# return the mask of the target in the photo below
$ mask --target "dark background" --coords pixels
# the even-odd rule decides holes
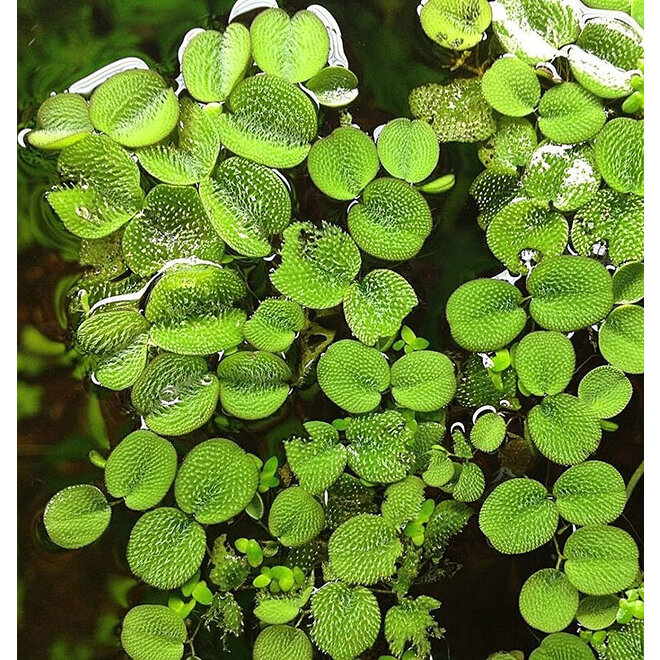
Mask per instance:
[[[87,660],[125,657],[118,646],[118,625],[125,610],[146,595],[128,571],[123,554],[134,517],[116,508],[110,530],[96,544],[78,551],[60,551],[48,541],[40,519],[51,494],[70,484],[99,482],[103,475],[86,459],[90,449],[104,451],[136,426],[122,397],[90,386],[76,356],[68,351],[64,296],[77,271],[78,240],[66,233],[45,204],[42,196],[57,180],[53,159],[18,148],[19,423],[18,453],[19,523],[19,657],[28,660]],[[122,56],[139,56],[168,78],[178,75],[176,52],[184,33],[192,27],[218,27],[232,6],[230,0],[18,0],[18,125],[31,122],[40,103],[53,91],[62,91],[77,79]],[[447,636],[433,647],[435,659],[480,660],[500,649],[532,651],[540,635],[529,629],[518,614],[517,599],[522,582],[537,569],[554,565],[551,544],[522,557],[506,557],[489,548],[474,518],[446,554],[461,570],[426,590],[444,603],[436,615]],[[351,109],[354,121],[367,131],[396,116],[408,116],[407,96],[412,87],[448,77],[448,54],[432,44],[420,30],[414,0],[328,0],[323,3],[339,21],[351,67],[360,78],[360,96]],[[417,290],[421,303],[410,324],[438,350],[451,349],[443,314],[447,296],[461,283],[476,276],[495,274],[498,265],[487,248],[466,189],[480,167],[474,146],[446,145],[439,170],[455,172],[458,182],[451,194],[430,200],[436,225],[419,258],[401,269]],[[606,435],[595,457],[614,463],[627,481],[642,457],[643,379],[635,376],[633,401],[617,420],[621,430]],[[643,532],[642,488],[638,487],[619,523],[639,540]],[[300,219],[322,217],[327,210],[312,193],[299,192]],[[602,362],[585,338],[577,338],[578,364],[588,361],[577,374]],[[560,469],[538,460],[529,474],[551,485]],[[484,462],[488,480],[494,479],[498,464]],[[217,649],[203,660],[228,656]],[[308,4],[297,1],[284,5],[295,10]],[[248,657],[245,647],[231,657]],[[300,406],[290,410],[292,416],[299,414]]]

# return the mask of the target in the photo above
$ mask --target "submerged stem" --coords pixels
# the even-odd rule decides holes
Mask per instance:
[[[638,482],[644,474],[644,462],[643,459],[631,477],[626,488],[626,499],[629,500]]]

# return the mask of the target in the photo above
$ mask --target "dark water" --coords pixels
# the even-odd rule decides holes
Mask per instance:
[[[18,463],[19,511],[19,657],[31,660],[87,660],[125,657],[117,645],[117,626],[125,609],[143,599],[146,590],[131,578],[123,554],[127,537],[136,516],[120,507],[115,508],[111,529],[98,543],[78,551],[60,551],[46,540],[40,519],[46,502],[55,491],[70,484],[100,482],[103,474],[86,459],[90,449],[105,450],[137,426],[124,397],[93,387],[75,367],[76,360],[45,340],[68,343],[61,295],[77,272],[77,241],[65,233],[43,202],[43,194],[55,180],[54,161],[19,149],[19,310],[19,375],[24,412],[19,416]],[[19,5],[19,124],[31,119],[43,98],[120,56],[139,55],[168,77],[177,75],[176,51],[184,33],[194,26],[216,26],[233,2],[192,0],[20,0]],[[508,558],[489,548],[474,519],[446,552],[457,573],[424,589],[443,601],[437,617],[447,636],[433,647],[435,659],[480,660],[498,649],[519,649],[528,654],[537,644],[537,634],[528,628],[517,612],[517,598],[522,583],[536,569],[554,565],[551,544],[522,557]],[[354,120],[367,131],[396,116],[408,115],[407,96],[412,87],[447,77],[447,55],[430,43],[420,30],[413,0],[327,1],[323,3],[339,21],[351,67],[360,77],[360,98],[351,108]],[[450,194],[430,199],[436,225],[419,258],[398,268],[414,286],[422,303],[408,322],[438,350],[452,349],[443,315],[447,296],[460,284],[479,275],[493,275],[498,269],[478,226],[466,189],[480,167],[473,146],[447,145],[437,173],[455,172],[458,184]],[[240,441],[248,449],[266,457],[307,418],[332,419],[341,413],[327,401],[298,399],[288,402],[276,419],[241,430]],[[621,430],[606,435],[595,457],[615,464],[627,481],[642,457],[643,380],[635,377],[633,401],[618,420]],[[343,206],[320,199],[301,173],[295,180],[299,219],[339,219]],[[639,485],[619,525],[639,537],[643,534],[642,489]],[[539,459],[528,474],[550,485],[561,470]],[[600,362],[585,336],[578,339],[579,362],[589,360],[575,378]],[[198,651],[206,660],[228,656],[202,637]],[[497,460],[488,456],[481,464],[490,480],[498,470]],[[238,643],[231,657],[248,657],[248,651]],[[195,436],[177,441],[182,453]],[[334,126],[337,113],[330,113],[326,132]],[[289,2],[291,8],[304,7],[303,2]]]

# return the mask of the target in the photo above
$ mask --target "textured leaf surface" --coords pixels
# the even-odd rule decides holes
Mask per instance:
[[[179,104],[174,92],[160,75],[150,70],[134,69],[115,74],[99,86],[93,93],[90,101],[89,114],[94,127],[122,145],[129,147],[140,147],[153,144],[168,136],[175,127],[179,116]]]
[[[607,595],[623,590],[631,585],[638,571],[638,550],[634,540],[627,532],[618,528],[604,525],[592,525],[578,529],[572,534],[566,542],[563,553],[566,558],[564,568],[567,576],[578,590],[589,595]]]
[[[459,502],[474,502],[482,497],[485,487],[485,477],[483,472],[479,466],[471,462],[467,462],[462,465],[456,482],[451,489],[452,497]]]
[[[440,607],[440,601],[428,596],[420,596],[415,599],[405,599],[397,605],[390,607],[386,614],[384,622],[384,634],[392,653],[400,657],[408,645],[416,655],[413,657],[428,657],[431,651],[431,644],[428,638],[429,635],[441,636],[436,623],[430,612]]]
[[[622,193],[631,192],[642,197],[644,193],[644,121],[621,117],[609,121],[598,135],[595,143],[596,159],[603,177],[608,185],[615,190]]]
[[[462,376],[457,389],[456,400],[458,404],[465,407],[478,408],[485,405],[490,405],[496,408],[510,408],[516,406],[517,384],[517,377],[512,367],[502,371],[502,381],[501,386],[492,379],[488,371],[484,366],[482,357],[476,354],[472,354],[463,366]]]
[[[352,206],[348,214],[348,227],[352,237],[361,249],[371,255],[381,259],[398,261],[414,257],[420,250],[431,230],[432,224],[431,212],[427,203],[420,193],[413,187],[401,180],[389,178],[379,178],[370,183],[363,192],[361,202]]]
[[[329,529],[335,529],[345,521],[359,514],[366,513],[378,513],[378,508],[374,501],[375,495],[374,489],[365,485],[358,479],[348,474],[344,473],[336,480],[328,490],[328,501],[326,507],[326,524]]]
[[[577,620],[582,626],[591,630],[600,630],[608,627],[615,621],[619,606],[618,598],[613,595],[607,595],[603,596],[587,596],[581,599],[578,608],[576,616]]]
[[[578,387],[578,396],[590,409],[596,416],[602,419],[606,419],[616,416],[626,407],[632,396],[633,390],[632,385],[623,372],[615,367],[605,365],[594,369],[584,376]]]
[[[274,500],[270,510],[268,525],[271,533],[278,538],[284,546],[293,547],[304,545],[316,537],[324,527],[324,513],[321,504],[301,486],[293,486],[281,491]]]
[[[380,516],[364,514],[350,519],[342,524],[333,532],[328,545],[329,558],[333,572],[338,578],[348,583],[357,583],[367,585],[373,584],[394,574],[396,561],[402,554],[403,548],[397,536],[396,529],[389,521]]]
[[[219,384],[216,376],[208,371],[207,363],[203,358],[168,354],[161,354],[150,363],[135,383],[131,395],[132,402],[137,412],[144,417],[148,427],[156,433],[167,435],[182,435],[200,427],[209,420],[216,406],[218,398]]]
[[[553,633],[565,629],[573,620],[577,611],[579,598],[577,589],[570,582],[564,573],[558,570],[549,568],[538,571],[528,578],[521,590],[519,600],[520,612],[527,623],[532,627],[547,633]]]
[[[350,587],[341,582],[332,582],[325,585],[312,596],[311,609],[313,620],[311,631],[312,640],[323,651],[327,653],[335,660],[352,660],[372,645],[378,636],[381,620],[380,610],[375,596],[365,587]]]
[[[259,419],[267,417],[281,407],[289,393],[291,372],[287,364],[279,357],[273,354],[261,351],[253,352],[242,351],[224,358],[218,366],[218,377],[220,385],[220,400],[223,407],[228,413],[241,419]]]
[[[76,549],[92,543],[100,537],[108,526],[111,516],[111,509],[102,492],[96,487],[89,485],[74,485],[61,490],[50,499],[44,511],[44,523],[49,536],[53,542],[62,547],[69,549]]]
[[[215,524],[226,521],[238,514],[249,504],[256,492],[258,483],[258,471],[254,459],[232,441],[225,439],[210,439],[196,446],[186,455],[177,475],[175,485],[175,495],[178,506],[185,512],[193,515],[197,521],[203,524]]]
[[[639,302],[644,296],[644,264],[640,262],[631,262],[623,265],[617,269],[613,276],[613,282],[614,302],[617,304]]]
[[[561,632],[557,632],[545,637],[538,648],[533,651],[529,657],[529,660],[594,660],[595,657],[589,646],[580,638],[575,635]]]
[[[412,352],[401,357],[392,365],[391,372],[392,394],[398,405],[417,411],[428,412],[440,409],[449,403],[453,397],[456,390],[456,381],[454,366],[450,359],[442,353],[426,350]]]
[[[360,129],[350,126],[338,127],[328,136],[317,141],[311,148],[307,163],[310,175],[316,187],[329,197],[339,200],[352,200],[375,178],[380,165],[376,146],[371,138]]]
[[[188,355],[207,355],[237,346],[243,339],[243,325],[247,316],[244,311],[232,306],[246,294],[245,284],[235,271],[209,264],[178,264],[168,269],[152,290],[148,300],[145,313],[148,320],[152,322],[151,338],[154,343],[165,350]]]
[[[462,347],[475,352],[496,350],[511,342],[522,330],[527,320],[527,315],[521,306],[522,294],[517,288],[502,280],[478,279],[467,282],[454,291],[447,302],[446,313],[453,339]]]
[[[521,183],[516,168],[507,165],[504,172],[498,167],[484,170],[475,178],[470,187],[470,193],[476,200],[480,213],[477,220],[481,229],[486,229],[497,213],[520,195],[521,191]],[[499,134],[495,134],[494,139]]]
[[[304,84],[308,90],[312,92],[321,105],[334,108],[347,105],[357,98],[358,94],[358,80],[356,75],[351,71],[341,66],[328,66],[323,69]]]
[[[485,73],[482,79],[482,88],[485,98],[492,107],[502,114],[514,117],[523,117],[533,112],[539,101],[541,94],[541,85],[532,67],[516,57],[502,57],[494,62]]]
[[[431,517],[426,526],[424,542],[424,551],[426,555],[435,558],[441,557],[450,540],[464,529],[474,512],[470,507],[463,503],[448,499],[437,504]]]
[[[278,625],[265,628],[258,636],[253,649],[253,660],[312,660],[313,654],[312,646],[307,636],[302,630],[287,625]]]
[[[366,346],[354,340],[341,340],[330,345],[326,352],[320,358],[317,367],[317,375],[319,384],[324,393],[337,405],[351,413],[362,413],[371,411],[380,403],[381,395],[390,384],[390,370],[386,359],[378,350]]]
[[[612,365],[627,373],[635,374],[644,372],[644,308],[637,305],[622,305],[614,309],[606,319],[599,331],[599,348],[604,358]]]
[[[64,93],[50,97],[43,102],[37,113],[37,127],[29,133],[27,138],[30,144],[38,148],[46,150],[57,150],[62,149],[78,141],[94,130],[90,119],[87,101],[81,95]]]
[[[506,173],[516,175],[514,180],[518,183],[517,171],[519,167],[526,167],[529,163],[533,153],[537,146],[537,135],[535,129],[528,119],[502,116],[497,121],[497,131],[479,147],[478,156],[484,166],[501,174]],[[473,182],[473,189],[479,189]],[[501,178],[506,182],[506,177]],[[491,181],[495,177],[490,177]]]
[[[177,453],[170,442],[149,431],[137,430],[126,436],[113,450],[108,458],[105,468],[105,481],[108,492],[114,497],[123,497],[128,508],[138,510],[149,509],[159,504],[172,485],[177,468]]]
[[[297,222],[293,224],[284,231],[281,249],[282,262],[280,266],[270,274],[271,281],[282,294],[311,309],[322,309],[336,306],[342,301],[347,292],[348,287],[359,271],[361,264],[360,252],[351,237],[336,226],[325,223],[319,229],[310,223]]]
[[[317,133],[317,120],[316,111],[310,98],[296,86],[284,79],[276,76],[265,75],[251,77],[243,81],[234,89],[229,98],[230,112],[223,112],[216,120],[222,144],[229,150],[238,155],[271,167],[294,167],[304,160],[310,150],[310,143]]]
[[[481,41],[483,33],[489,26],[492,14],[490,4],[485,0],[430,0],[422,6],[420,14],[421,25],[427,35],[443,47],[458,50],[464,50],[474,47]]]
[[[298,303],[280,298],[269,298],[262,301],[256,311],[245,324],[244,329],[245,338],[257,349],[275,353],[286,351],[292,344],[297,334],[303,328],[305,321],[304,312]]]
[[[495,413],[489,412],[482,415],[478,418],[470,432],[470,442],[475,448],[485,452],[492,452],[499,448],[505,438],[506,432],[506,422],[501,416]]]
[[[529,392],[538,396],[557,394],[565,390],[572,378],[575,367],[575,352],[571,341],[563,334],[553,331],[538,331],[526,335],[516,347],[514,364],[520,380],[524,386]]]
[[[584,257],[562,255],[544,260],[532,271],[527,280],[527,288],[532,297],[530,308],[531,315],[537,323],[546,329],[567,332],[587,327],[603,319],[611,309],[613,298],[611,277],[603,265],[592,259]]]
[[[529,412],[527,422],[530,436],[541,453],[553,462],[565,465],[570,465],[582,462],[599,447],[601,436],[601,429],[597,419],[583,401],[569,394],[560,393],[555,395],[547,396]]]
[[[206,103],[224,101],[243,76],[250,64],[251,44],[249,31],[240,23],[234,22],[229,24],[224,32],[206,30],[193,37],[185,49],[182,60],[182,71],[186,87],[192,96],[198,100]]]
[[[425,483],[417,476],[409,476],[401,481],[388,486],[385,492],[385,499],[381,506],[382,516],[396,528],[400,529],[417,516],[421,509],[424,498]]]
[[[163,507],[144,513],[132,529],[127,548],[127,559],[132,572],[144,582],[156,588],[165,590],[179,587],[195,574],[201,564],[206,551],[206,534],[199,524],[188,519],[184,513],[175,508]]]
[[[567,470],[558,478],[553,487],[553,492],[560,515],[567,521],[581,526],[614,521],[622,512],[626,503],[626,490],[624,481],[619,472],[610,464],[599,461],[586,461]]]
[[[127,654],[134,660],[178,660],[182,658],[187,637],[187,630],[184,620],[169,608],[161,605],[139,605],[129,610],[122,623],[121,640],[122,645]]]
[[[269,240],[272,235],[280,233],[287,227],[291,219],[291,199],[288,189],[277,171],[239,157],[232,157],[222,162],[211,178],[205,179],[200,183],[200,196],[213,226],[217,232],[230,247],[240,254],[252,257],[269,256],[273,252]]]
[[[554,505],[549,499],[545,487],[537,481],[520,478],[503,482],[488,496],[481,509],[479,523],[481,529],[495,548],[504,554],[519,554],[531,551],[548,542],[556,531],[558,522],[558,514]]]
[[[644,660],[644,620],[634,620],[617,631],[611,631],[607,640],[607,660]]]
[[[212,226],[203,207],[198,193],[194,188],[168,185],[157,185],[147,194],[145,211],[131,220],[125,230],[122,239],[122,249],[124,257],[131,270],[145,277],[152,275],[172,260],[195,257],[199,259],[218,262],[222,259],[224,252],[224,244]]]
[[[434,132],[426,122],[419,120],[412,120],[405,118],[397,118],[387,123],[379,134],[377,143],[378,155],[385,169],[394,177],[402,179],[412,183],[417,183],[427,178],[432,173],[436,166],[439,158],[439,147],[438,140]]]

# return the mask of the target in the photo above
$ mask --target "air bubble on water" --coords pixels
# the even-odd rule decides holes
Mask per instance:
[[[492,359],[488,353],[478,353],[479,357],[481,357],[483,367],[487,369],[493,367],[494,363]]]
[[[214,378],[212,374],[207,374],[203,376],[202,376],[200,380],[200,384],[204,386],[207,386],[213,384],[214,380]]]
[[[25,137],[33,130],[30,128],[25,128],[20,131],[19,132],[17,136],[17,141],[20,146],[24,148],[27,148],[27,144],[25,142]]]
[[[276,258],[277,254],[278,253],[274,253],[272,254],[262,258],[266,262],[271,262]]]
[[[597,242],[592,246],[592,252],[594,256],[598,256],[600,257],[605,255],[607,251],[608,247],[606,240],[601,240]]]
[[[230,23],[239,16],[254,10],[259,9],[276,8],[278,7],[277,0],[237,0],[232,7],[228,19],[228,23]]]
[[[101,382],[98,379],[94,371],[90,374],[90,378],[93,383],[98,386],[102,386]]]
[[[456,431],[460,431],[465,434],[465,427],[463,423],[461,422],[455,422],[451,425],[450,430],[450,434],[452,434]]]
[[[349,63],[344,50],[342,35],[339,25],[333,15],[323,6],[314,4],[307,7],[307,10],[316,15],[321,21],[325,27],[330,40],[330,50],[328,58],[328,66],[338,66],[349,69]]]
[[[377,143],[379,136],[384,128],[386,124],[382,124],[378,126],[373,130],[373,141]]]
[[[427,4],[429,0],[421,0],[419,4],[416,9],[418,16],[421,15],[422,8]]]
[[[501,280],[509,283],[513,285],[519,280],[521,279],[522,275],[513,275],[507,268],[500,273],[492,277],[491,279],[496,280]]]
[[[537,265],[540,260],[540,253],[538,250],[531,248],[526,248],[521,250],[519,254],[519,258],[522,263],[529,272]]]
[[[494,406],[490,405],[484,405],[477,409],[473,414],[472,419],[472,424],[476,423],[477,419],[487,412],[491,412],[495,413],[497,412]]]
[[[142,416],[140,416],[140,429],[143,430],[148,430],[149,428],[146,422],[146,419]]]

